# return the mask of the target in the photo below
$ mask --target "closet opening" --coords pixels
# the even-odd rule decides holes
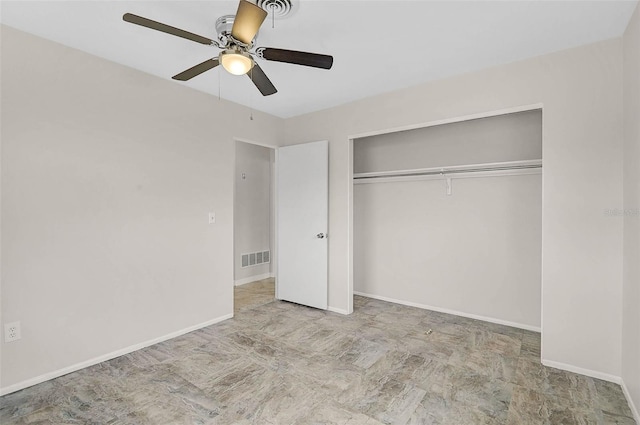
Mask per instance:
[[[362,297],[378,299],[539,332],[541,327],[542,199],[542,108],[535,108],[388,133],[353,138],[352,235],[353,293]]]

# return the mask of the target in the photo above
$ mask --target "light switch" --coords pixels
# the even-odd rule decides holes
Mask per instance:
[[[215,223],[216,219],[215,212],[210,212],[209,215],[209,224],[211,224]]]

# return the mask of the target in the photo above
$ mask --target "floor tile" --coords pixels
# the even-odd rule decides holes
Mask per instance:
[[[31,424],[99,424],[122,425],[196,424],[221,425],[320,424],[358,425],[403,424],[474,425],[635,424],[619,385],[543,366],[540,362],[540,337],[538,333],[356,296],[353,314],[347,316],[275,300],[273,279],[237,287],[234,318],[0,398],[0,422],[4,425]]]

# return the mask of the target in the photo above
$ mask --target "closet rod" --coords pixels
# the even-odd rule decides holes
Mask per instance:
[[[381,178],[404,177],[440,175],[445,175],[462,173],[481,172],[500,171],[517,170],[543,168],[541,163],[534,163],[532,164],[506,165],[502,166],[493,166],[455,169],[448,169],[444,168],[436,170],[421,171],[400,173],[373,175],[368,175],[354,176],[354,180],[369,179]]]

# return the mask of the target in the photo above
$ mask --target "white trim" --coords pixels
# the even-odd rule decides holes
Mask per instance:
[[[484,316],[462,312],[454,310],[443,308],[396,299],[354,291],[354,294],[383,301],[429,310],[473,319],[527,330],[537,332],[541,331],[540,327],[533,326]]]
[[[546,220],[545,205],[545,192],[546,184],[545,179],[546,173],[543,173],[541,178],[542,182],[541,187],[542,191],[541,195],[541,219],[540,238],[541,242],[540,259],[540,320],[541,336],[540,347],[541,353],[545,353],[545,340],[544,335],[546,335],[544,329],[545,315],[544,311],[545,298],[544,294],[545,282],[544,278],[545,274],[545,260],[546,252],[544,248],[545,246],[545,239],[544,232]],[[542,160],[544,165],[545,159],[545,133],[545,110],[541,105],[541,120],[542,130],[541,134],[542,138],[541,142],[542,148]]]
[[[353,194],[354,190],[353,180],[354,172],[353,166],[354,162],[354,143],[353,139],[348,139],[348,163],[351,164],[348,168],[347,191],[348,212],[347,215],[347,228],[348,246],[347,259],[348,263],[347,268],[347,314],[353,313],[353,300],[354,266],[354,251],[353,247],[354,235],[354,215],[353,211],[354,202],[354,198]]]
[[[349,315],[350,313],[346,310],[334,307],[329,306],[328,305],[327,310],[332,312],[337,313],[344,315]]]
[[[233,140],[236,141],[241,142],[249,144],[256,145],[276,150],[278,147],[277,145],[260,142],[257,142],[252,140],[236,137],[234,135]]]
[[[239,279],[234,281],[234,286],[239,286],[254,282],[265,279],[274,277],[274,274],[272,273],[267,272],[262,274],[246,277],[247,278]]]
[[[432,121],[424,123],[415,124],[374,131],[365,132],[358,134],[348,136],[349,139],[354,139],[367,137],[403,131],[429,127],[460,122],[477,119],[491,117],[532,110],[543,109],[543,103],[538,103],[536,104],[524,105],[492,111],[479,113]]]
[[[551,360],[541,359],[541,363],[545,366],[571,372],[614,383],[621,384],[622,380],[621,377],[609,374],[579,367]]]
[[[98,364],[147,347],[185,334],[223,321],[232,318],[234,314],[228,314],[223,316],[195,325],[140,343],[132,345],[122,349],[90,359],[67,367],[50,372],[41,375],[6,387],[0,388],[0,397],[43,382]]]
[[[273,203],[271,211],[274,214],[273,219],[273,227],[274,233],[271,237],[271,241],[270,242],[272,250],[270,261],[271,261],[271,269],[274,275],[277,276],[279,269],[279,260],[278,256],[279,248],[278,244],[279,236],[279,227],[278,223],[279,219],[279,206],[278,171],[279,161],[278,163],[279,148],[275,148],[273,154],[273,167],[272,172],[273,192],[271,196],[271,202]],[[275,298],[279,300],[279,290],[278,279],[276,279],[275,286]],[[276,256],[274,262],[274,255]]]
[[[635,405],[632,398],[630,393],[623,379],[621,377],[621,386],[624,394],[626,398],[635,420],[637,424],[640,424],[640,414],[638,409]]]

